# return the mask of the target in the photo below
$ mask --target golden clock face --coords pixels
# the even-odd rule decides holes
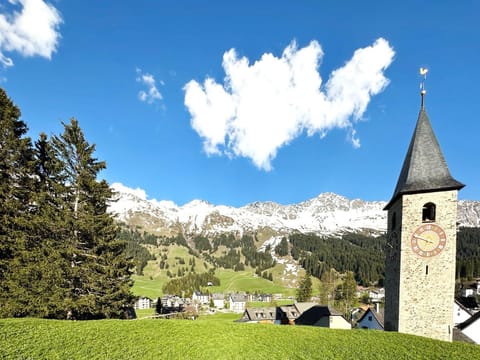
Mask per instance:
[[[414,252],[423,257],[432,257],[437,255],[445,248],[446,244],[446,235],[444,230],[439,226],[435,224],[423,224],[417,228],[414,232],[411,237],[411,247]]]

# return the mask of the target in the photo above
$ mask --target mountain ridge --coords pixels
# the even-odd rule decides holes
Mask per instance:
[[[109,206],[109,210],[118,220],[138,226],[146,231],[162,235],[175,235],[179,233],[186,235],[211,235],[225,233],[235,233],[240,234],[265,230],[278,234],[282,234],[294,232],[313,233],[320,235],[329,235],[348,232],[362,232],[376,235],[386,232],[386,213],[383,209],[387,201],[364,201],[360,199],[351,199],[331,192],[321,193],[317,197],[295,204],[283,205],[270,201],[262,202],[258,201],[239,207],[223,205],[215,205],[203,200],[196,199],[180,206],[169,200],[148,200],[144,191],[139,189],[131,189],[119,183],[115,183],[111,186],[115,194]],[[480,226],[480,201],[460,200],[458,208],[458,221],[461,226]]]

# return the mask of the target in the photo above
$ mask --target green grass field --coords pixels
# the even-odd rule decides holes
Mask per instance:
[[[5,359],[181,359],[386,359],[449,359],[480,359],[480,346],[458,343],[449,343],[395,333],[363,330],[333,330],[311,327],[246,324],[233,323],[233,315],[223,314],[219,316],[205,316],[196,321],[180,320],[134,320],[128,321],[112,320],[90,321],[64,321],[33,319],[0,319],[0,358]]]

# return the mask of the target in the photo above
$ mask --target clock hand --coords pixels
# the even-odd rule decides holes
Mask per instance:
[[[434,242],[430,240],[420,236],[414,235],[414,237],[429,243],[433,243]]]

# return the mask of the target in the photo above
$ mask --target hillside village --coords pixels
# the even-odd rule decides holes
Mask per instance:
[[[154,300],[147,297],[140,297],[136,300],[134,308],[138,310],[155,309],[154,313],[145,317],[150,318],[172,318],[195,319],[199,316],[210,316],[217,312],[230,312],[239,314],[238,322],[266,324],[315,326],[334,329],[357,329],[384,330],[384,318],[383,311],[384,289],[364,289],[360,287],[355,297],[360,298],[364,294],[368,295],[368,304],[351,309],[348,316],[331,306],[319,304],[315,297],[311,298],[309,302],[295,302],[283,305],[274,305],[278,302],[288,303],[292,299],[283,299],[281,294],[258,294],[236,293],[232,294],[214,293],[195,291],[191,298],[184,298],[174,295],[166,295]],[[473,284],[463,289],[459,298],[455,299],[453,307],[455,329],[453,340],[480,344],[480,307],[478,301],[480,297],[480,278]],[[254,302],[259,306],[251,306]]]

